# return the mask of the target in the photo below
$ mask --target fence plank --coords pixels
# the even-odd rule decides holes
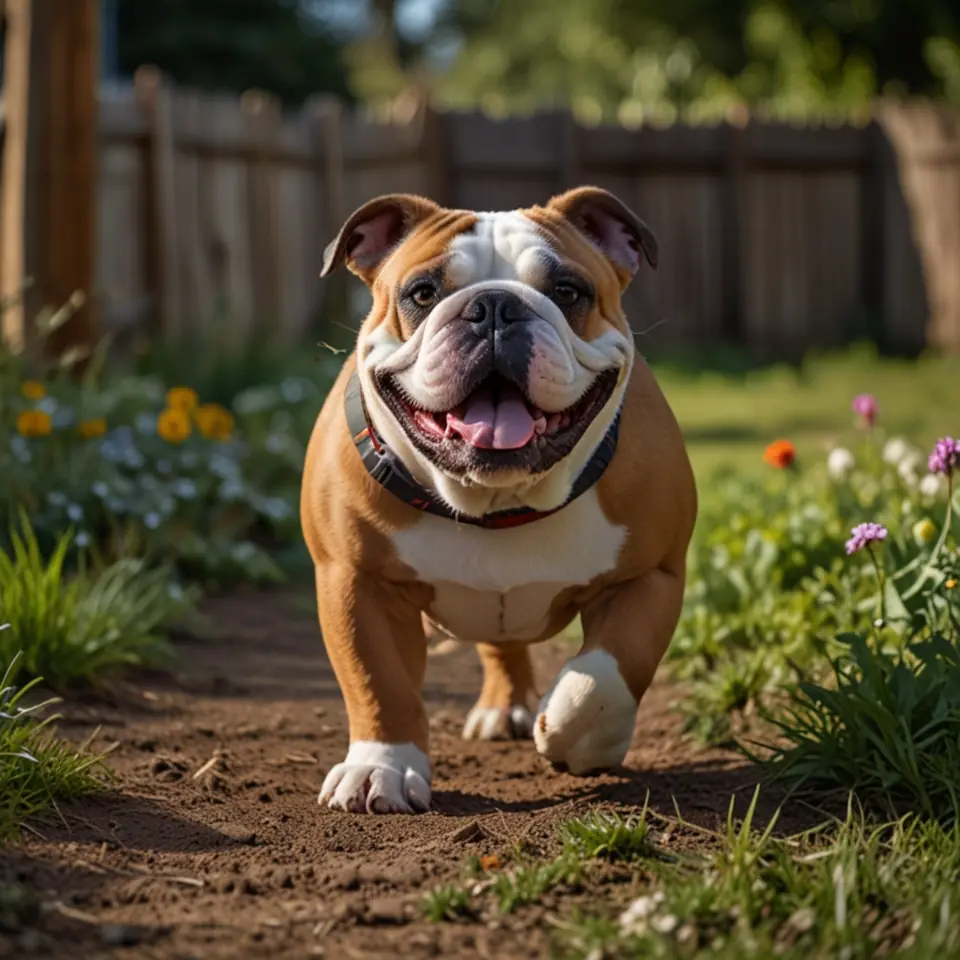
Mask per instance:
[[[319,311],[332,324],[350,323],[353,280],[316,281],[323,249],[350,211],[377,194],[400,191],[421,192],[445,204],[476,209],[527,207],[580,182],[611,188],[647,221],[661,240],[661,269],[641,273],[624,300],[643,350],[653,343],[725,341],[739,343],[762,356],[794,356],[810,347],[838,344],[861,330],[864,316],[883,317],[885,342],[907,350],[922,346],[929,297],[931,341],[960,351],[960,292],[955,265],[960,255],[960,172],[959,113],[908,106],[886,107],[877,126],[801,127],[752,121],[743,129],[727,124],[659,129],[580,128],[567,113],[552,112],[500,121],[472,114],[437,114],[420,106],[406,122],[376,123],[329,101],[313,102],[297,115],[283,115],[271,100],[264,110],[232,98],[177,90],[173,96],[166,160],[157,156],[157,120],[118,94],[105,98],[101,122],[105,166],[125,178],[142,175],[150,209],[166,210],[170,223],[156,234],[180,265],[171,279],[157,274],[145,291],[141,261],[153,256],[146,239],[112,251],[112,278],[129,271],[131,304],[154,294],[167,311],[169,330],[229,317],[229,336],[242,342],[268,314],[280,337],[300,338]],[[112,223],[109,235],[150,237],[154,226],[126,192],[106,188],[100,207]],[[149,143],[151,162],[134,171]]]

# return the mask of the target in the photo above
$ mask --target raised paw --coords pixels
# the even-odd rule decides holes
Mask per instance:
[[[531,739],[534,720],[532,712],[520,703],[508,707],[499,707],[483,706],[479,703],[472,708],[465,721],[462,734],[463,739],[497,740],[518,739]]]
[[[370,741],[358,741],[351,744],[345,760],[331,769],[324,780],[318,802],[332,809],[355,813],[416,813],[428,810],[431,802],[429,758],[414,743],[392,744]]]
[[[616,660],[605,651],[594,650],[573,658],[563,667],[551,689],[541,701],[534,727],[534,738],[538,752],[554,765],[565,768],[575,774],[585,774],[617,766],[622,763],[632,740],[638,704],[621,676]]]

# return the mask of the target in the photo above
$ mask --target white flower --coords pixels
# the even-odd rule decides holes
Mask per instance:
[[[668,914],[653,917],[650,921],[651,928],[656,932],[662,934],[670,934],[675,930],[679,922],[676,916]]]
[[[839,447],[832,449],[828,456],[827,461],[827,468],[829,476],[836,480],[840,480],[844,478],[855,468],[856,462],[853,453],[846,448]]]
[[[919,482],[919,491],[924,497],[935,498],[939,496],[946,490],[947,484],[946,478],[942,475],[938,474],[928,474]]]
[[[662,891],[657,891],[653,894],[641,896],[633,901],[620,915],[619,922],[621,929],[628,933],[642,934],[646,929],[648,919],[653,916],[665,897]]]
[[[897,466],[898,473],[902,481],[909,486],[916,486],[919,481],[923,466],[922,459],[918,452],[911,450],[902,458]]]
[[[915,450],[909,442],[901,437],[894,437],[887,441],[883,448],[882,457],[885,463],[896,466],[907,456],[915,453]]]

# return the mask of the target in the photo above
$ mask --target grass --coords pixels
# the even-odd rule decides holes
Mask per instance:
[[[790,706],[774,722],[785,743],[776,750],[768,764],[776,776],[797,788],[825,790],[857,790],[859,797],[882,805],[889,812],[915,811],[932,818],[960,821],[960,651],[940,635],[917,639],[902,650],[875,649],[861,636],[849,635],[850,659],[836,662],[830,686],[804,682],[790,692]]]
[[[960,430],[955,421],[944,423],[945,413],[960,410],[960,358],[923,358],[918,361],[882,359],[866,347],[828,356],[812,356],[799,367],[780,365],[735,373],[697,372],[664,362],[654,364],[655,373],[684,431],[697,476],[703,481],[718,466],[758,473],[763,470],[762,453],[769,441],[782,437],[795,443],[801,461],[812,456],[822,457],[831,444],[849,445],[856,433],[850,406],[852,395],[866,391],[878,396],[884,425],[890,434],[904,434],[925,446],[946,430]]]
[[[519,910],[553,892],[553,956],[577,960],[608,958],[770,958],[870,958],[874,957],[933,958],[955,956],[960,948],[960,895],[954,882],[960,868],[960,830],[912,814],[890,822],[873,823],[851,804],[844,818],[791,837],[776,835],[776,816],[761,828],[756,822],[758,791],[741,821],[734,818],[732,802],[724,831],[714,834],[698,829],[699,846],[668,855],[648,825],[648,812],[630,821],[598,811],[563,824],[558,835],[563,851],[557,859],[505,871],[494,879],[438,889],[424,901],[425,916],[434,921],[485,922],[497,915]],[[596,860],[611,861],[621,873],[613,888],[591,885]],[[626,889],[631,879],[636,896],[614,907],[597,908],[601,893]],[[587,889],[589,909],[563,897]],[[673,820],[675,834],[691,829],[683,820]]]
[[[625,818],[613,812],[594,811],[579,819],[568,821],[561,827],[565,849],[576,855],[590,859],[605,859],[624,862],[663,855],[650,840],[646,804],[639,815]]]
[[[23,517],[20,530],[11,531],[12,550],[0,552],[0,622],[10,624],[10,631],[0,635],[0,660],[7,663],[20,651],[22,669],[31,677],[41,676],[56,689],[76,680],[92,681],[109,670],[124,666],[156,664],[169,656],[170,650],[162,629],[188,610],[189,602],[180,589],[172,588],[169,573],[164,569],[148,569],[141,560],[124,559],[100,570],[68,575],[64,565],[73,536],[64,533],[49,559],[43,556],[29,521]]]
[[[39,681],[35,679],[18,690],[14,685],[21,659],[17,655],[9,664],[0,683],[0,842],[11,840],[25,820],[44,814],[60,800],[83,796],[101,790],[103,779],[102,757],[90,753],[87,745],[78,751],[55,737],[49,728],[56,716],[40,717],[56,701],[49,700],[28,706],[28,696]]]

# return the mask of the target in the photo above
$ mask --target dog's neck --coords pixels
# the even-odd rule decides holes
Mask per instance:
[[[345,413],[350,434],[364,465],[371,477],[392,494],[418,510],[466,524],[491,529],[514,527],[539,520],[556,513],[595,485],[608,467],[616,450],[619,430],[619,412],[614,418],[600,444],[578,476],[567,499],[554,509],[541,511],[526,507],[497,511],[474,517],[456,511],[434,492],[418,482],[395,454],[386,445],[372,423],[365,404],[359,376],[354,372],[345,390]]]

